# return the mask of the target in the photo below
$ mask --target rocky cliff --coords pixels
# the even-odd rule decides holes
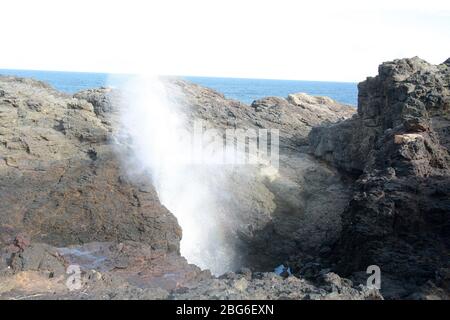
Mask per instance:
[[[58,246],[96,241],[120,241],[129,240],[147,243],[159,250],[178,251],[181,231],[173,215],[162,207],[152,186],[148,181],[130,181],[120,166],[120,162],[110,141],[112,126],[101,117],[101,110],[86,100],[65,95],[40,82],[27,79],[1,77],[0,82],[0,200],[1,206],[0,223],[1,233],[0,244],[10,243],[17,233],[25,233],[33,241],[41,241]]]
[[[280,294],[272,290],[272,280],[278,282],[280,291],[286,283],[290,288],[286,296],[299,298],[311,295],[317,298],[361,298],[378,297],[371,290],[352,288],[352,284],[330,274],[320,288],[302,280],[284,282],[283,276],[254,274],[249,271],[214,280],[210,274],[190,265],[178,254],[181,230],[172,214],[161,205],[148,176],[129,176],[121,158],[127,150],[114,143],[121,93],[107,88],[87,90],[71,96],[60,93],[43,83],[28,79],[0,77],[1,109],[1,206],[0,218],[2,250],[0,292],[5,297],[26,296],[47,298],[50,291],[62,298],[168,298],[170,291],[175,289],[172,298],[204,296],[203,290],[216,285],[218,297],[234,290],[241,298],[274,297]],[[217,92],[173,78],[166,83],[191,120],[200,119],[217,128],[276,128],[281,130],[282,165],[280,175],[268,179],[255,171],[230,180],[224,191],[229,193],[223,223],[228,226],[229,236],[238,238],[243,258],[240,264],[251,264],[254,269],[270,270],[298,249],[297,244],[312,251],[335,240],[340,230],[339,210],[343,210],[349,195],[347,187],[335,170],[299,150],[305,147],[307,135],[313,126],[325,121],[330,123],[349,117],[355,110],[325,98],[312,97],[302,94],[292,95],[287,98],[268,98],[255,101],[251,106],[227,99]],[[83,286],[87,291],[86,296],[67,292],[65,270],[71,264],[81,265]],[[330,212],[332,205],[341,209]],[[346,287],[341,294],[336,289]]]
[[[137,179],[128,175],[120,161],[120,152],[111,141],[115,118],[114,110],[101,108],[103,101],[109,109],[114,95],[107,89],[89,90],[73,97],[56,91],[44,83],[35,80],[0,76],[0,295],[4,293],[9,297],[30,293],[39,295],[54,292],[68,292],[65,282],[67,267],[71,264],[80,265],[87,280],[93,277],[89,270],[112,272],[119,271],[119,275],[106,275],[100,283],[118,294],[122,286],[129,287],[133,284],[144,283],[148,286],[173,287],[178,283],[194,277],[201,271],[196,267],[189,266],[179,254],[181,231],[176,219],[160,202],[154,189],[148,178]],[[169,279],[164,275],[173,270],[173,277]],[[108,283],[113,277],[118,283]]]
[[[385,63],[380,66],[379,75],[360,83],[358,110],[326,98],[293,93],[286,98],[270,97],[258,100],[249,105],[228,99],[218,92],[177,79],[166,79],[166,85],[173,100],[181,106],[189,121],[201,119],[211,128],[268,128],[280,130],[280,166],[277,173],[267,172],[257,168],[233,171],[221,187],[220,214],[225,234],[240,255],[235,265],[245,268],[216,277],[188,263],[178,254],[182,231],[175,218],[160,202],[148,175],[131,175],[122,158],[129,152],[125,143],[115,144],[118,111],[122,104],[120,91],[104,88],[87,90],[71,96],[60,93],[43,83],[27,79],[0,76],[0,297],[4,298],[151,299],[218,298],[255,299],[279,298],[296,299],[380,299],[379,291],[365,288],[367,266],[379,265],[382,273],[382,294],[388,298],[448,298],[449,264],[450,161],[449,154],[450,62],[435,66],[416,58]],[[66,268],[72,264],[81,266],[81,290],[68,291]],[[279,275],[269,272],[282,263],[289,267]]]
[[[450,114],[450,64],[448,60],[440,65],[432,65],[417,58],[397,60],[380,65],[378,75],[359,84],[358,113],[353,118],[334,125],[314,128],[309,137],[312,154],[355,176],[355,191],[349,204],[343,213],[343,230],[334,252],[334,258],[340,271],[348,274],[372,264],[379,265],[382,271],[394,280],[392,286],[385,289],[387,295],[396,298],[403,297],[417,286],[431,287],[438,286],[446,288],[448,295],[449,273],[450,217],[450,161],[449,152]],[[415,289],[418,293],[414,297],[426,295],[427,289]]]
[[[209,89],[179,80],[167,83],[178,102],[182,105],[189,119],[202,119],[208,127],[219,129],[232,129],[236,128],[251,129],[278,129],[280,137],[279,168],[275,173],[259,168],[247,168],[229,172],[227,182],[222,188],[227,197],[221,200],[219,207],[223,208],[221,225],[228,226],[225,232],[228,239],[235,239],[233,250],[241,254],[235,265],[249,267],[255,270],[272,270],[291,255],[299,251],[311,253],[326,249],[337,239],[341,228],[341,214],[350,198],[350,187],[345,178],[330,166],[317,160],[307,152],[308,135],[312,128],[320,124],[331,124],[351,117],[355,112],[355,108],[341,104],[329,98],[311,96],[301,93],[290,95],[286,98],[276,97],[269,97],[257,100],[250,105],[227,99],[221,94]]]

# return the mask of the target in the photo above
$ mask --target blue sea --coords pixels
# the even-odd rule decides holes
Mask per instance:
[[[288,80],[252,79],[234,78],[204,77],[182,76],[182,78],[198,84],[218,91],[222,93],[228,98],[236,99],[248,104],[255,100],[263,97],[272,96],[285,97],[289,94],[293,93],[304,92],[313,95],[327,96],[339,102],[355,106],[357,105],[357,83]],[[0,69],[0,74],[34,78],[48,83],[59,90],[68,93],[74,93],[85,89],[111,85],[118,86],[130,76],[124,75],[111,75],[104,73],[67,72],[23,70],[12,70]]]

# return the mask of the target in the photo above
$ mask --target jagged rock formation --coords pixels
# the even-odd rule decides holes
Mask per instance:
[[[278,129],[280,137],[279,170],[275,172],[251,168],[230,172],[227,184],[221,187],[231,201],[221,199],[220,207],[224,208],[222,226],[229,226],[227,233],[229,238],[237,238],[235,251],[241,252],[243,261],[238,261],[237,266],[251,266],[256,270],[271,270],[299,250],[307,252],[316,252],[327,247],[337,240],[341,225],[340,215],[350,198],[349,186],[337,171],[307,154],[307,137],[311,129],[321,123],[333,123],[351,117],[355,112],[355,108],[344,105],[325,97],[315,97],[304,94],[291,94],[286,99],[278,97],[268,97],[255,101],[250,105],[227,99],[221,94],[206,88],[175,79],[167,83],[173,94],[173,99],[183,106],[188,118],[192,120],[202,119],[208,127],[219,129]]]
[[[174,216],[161,205],[154,190],[149,181],[131,181],[120,167],[120,161],[110,142],[112,126],[99,115],[104,110],[83,99],[76,98],[57,92],[42,82],[1,76],[0,82],[0,245],[10,243],[18,233],[28,234],[32,241],[39,241],[58,246],[86,243],[93,241],[137,241],[149,244],[155,248],[178,252],[181,231]]]
[[[183,105],[189,105],[188,111],[190,119],[202,119],[209,122],[213,128],[267,128],[280,130],[280,148],[298,150],[305,145],[305,141],[312,127],[316,126],[322,123],[333,123],[350,117],[356,112],[353,107],[341,104],[327,97],[315,97],[303,93],[291,94],[286,99],[279,97],[268,97],[257,100],[249,105],[230,99],[226,99],[222,94],[207,88],[177,79],[172,79],[166,84],[173,95],[173,99]]]
[[[97,242],[84,245],[59,248],[39,243],[25,244],[21,242],[7,248],[16,252],[9,263],[10,268],[0,274],[0,298],[7,299],[89,299],[246,299],[316,299],[320,300],[339,299],[382,299],[378,291],[362,286],[355,286],[350,280],[341,278],[336,274],[324,271],[316,283],[292,276],[285,277],[270,273],[253,273],[247,268],[236,273],[230,272],[218,278],[211,277],[210,273],[206,271],[201,272],[197,267],[190,265],[183,269],[179,265],[186,265],[184,259],[175,253],[167,254],[161,250],[155,250],[145,244],[133,242],[115,243],[103,243]],[[81,266],[82,273],[73,282],[67,277],[66,270],[69,265]],[[68,284],[79,285],[83,290],[69,289]]]
[[[111,144],[117,122],[116,113],[120,104],[120,94],[107,88],[87,90],[71,96],[59,93],[41,82],[25,79],[1,77],[1,145],[0,180],[2,209],[0,219],[3,250],[0,256],[3,277],[0,286],[5,297],[11,297],[18,292],[30,293],[54,289],[60,296],[84,298],[68,291],[61,281],[65,268],[72,263],[81,264],[86,283],[93,279],[100,280],[89,290],[92,298],[160,298],[173,289],[189,282],[193,298],[202,291],[194,289],[199,277],[209,281],[211,276],[188,264],[177,255],[181,233],[174,217],[160,204],[150,181],[144,177],[129,176],[121,169],[121,150]],[[282,153],[280,174],[269,179],[255,172],[230,181],[224,188],[231,195],[234,218],[224,217],[224,223],[231,221],[230,230],[248,245],[245,262],[269,269],[290,255],[300,245],[313,249],[335,240],[340,229],[339,210],[343,210],[349,194],[347,188],[336,171],[316,161],[304,152],[296,154],[305,144],[306,135],[313,126],[323,121],[333,122],[347,117],[354,112],[352,108],[340,105],[330,100],[302,95],[291,95],[288,99],[274,98],[261,99],[248,106],[225,98],[214,91],[178,80],[171,80],[167,85],[182,95],[173,97],[182,100],[191,119],[201,119],[220,128],[280,128]],[[328,289],[321,290],[310,284],[301,291],[315,293],[317,298],[324,297]],[[177,279],[168,279],[160,271],[174,270]],[[21,280],[33,279],[36,286],[20,286]],[[258,293],[248,293],[242,297],[260,297]],[[149,287],[157,287],[164,291],[148,291]],[[321,111],[318,118],[314,116],[314,108]],[[292,287],[293,293],[304,285]],[[267,298],[278,295],[274,290]],[[359,298],[366,297],[355,291]],[[339,209],[329,213],[331,207]]]
[[[278,298],[301,299],[362,299],[381,298],[379,293],[358,284],[365,284],[367,266],[375,264],[382,268],[382,295],[388,298],[448,298],[449,268],[450,159],[449,155],[450,61],[435,67],[416,57],[385,63],[380,66],[379,75],[360,84],[358,111],[325,98],[293,93],[287,99],[271,97],[258,100],[249,105],[227,99],[215,91],[175,79],[166,80],[174,101],[183,105],[188,120],[203,119],[208,127],[220,128],[272,128],[280,130],[280,170],[276,173],[255,169],[243,171],[223,185],[224,201],[223,223],[230,237],[235,237],[242,255],[242,264],[251,268],[217,278],[187,263],[178,253],[181,231],[174,216],[161,205],[150,181],[145,175],[132,176],[123,171],[121,157],[126,150],[112,143],[120,97],[119,92],[105,88],[86,90],[71,97],[57,92],[41,82],[0,76],[0,248],[0,298],[153,299],[216,298],[257,299]],[[69,291],[65,283],[67,266],[74,263],[81,266],[83,291]],[[281,263],[289,266],[295,275],[265,273]],[[349,276],[352,281],[337,276]]]
[[[231,272],[224,275],[217,279],[206,278],[173,291],[169,298],[172,299],[218,299],[222,300],[226,299],[245,300],[252,299],[262,300],[269,299],[274,300],[278,299],[285,300],[299,299],[312,300],[379,300],[383,299],[377,290],[370,289],[361,285],[356,287],[350,280],[339,277],[337,274],[324,270],[315,283],[293,276],[283,277],[271,272],[266,273],[252,272],[249,270],[245,269],[235,273]]]
[[[359,95],[358,114],[351,119],[334,125],[314,128],[309,136],[312,153],[356,177],[355,192],[349,205],[343,213],[343,232],[333,254],[339,271],[349,274],[372,264],[379,265],[387,278],[384,294],[393,298],[403,298],[416,291],[415,298],[425,295],[426,289],[417,289],[421,286],[439,286],[447,290],[448,299],[450,231],[450,158],[449,154],[450,106],[450,63],[432,65],[418,58],[413,58],[384,63],[379,68],[379,75],[359,84]]]

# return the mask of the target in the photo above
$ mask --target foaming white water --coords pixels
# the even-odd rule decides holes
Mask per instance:
[[[220,193],[220,185],[224,184],[225,173],[220,171],[217,166],[209,166],[207,159],[203,165],[192,162],[192,142],[184,114],[180,109],[184,107],[173,102],[171,98],[171,93],[167,92],[166,86],[156,77],[141,76],[132,80],[123,88],[124,96],[124,104],[121,109],[121,131],[128,138],[132,153],[127,156],[141,168],[142,172],[149,171],[161,202],[165,206],[176,216],[183,232],[183,237],[181,243],[181,254],[191,263],[195,264],[204,269],[209,269],[217,275],[233,269],[234,252],[223,232],[219,216],[222,211],[218,197]]]

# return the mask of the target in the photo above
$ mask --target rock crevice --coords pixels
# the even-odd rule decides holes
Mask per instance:
[[[358,113],[352,119],[333,125],[314,128],[309,135],[311,151],[315,156],[325,160],[342,170],[354,174],[357,179],[352,199],[343,213],[343,230],[335,249],[334,258],[341,272],[349,274],[374,263],[403,285],[385,288],[385,295],[395,298],[404,297],[429,281],[445,286],[439,274],[447,274],[449,269],[450,203],[450,159],[448,145],[450,122],[450,70],[448,64],[432,65],[416,57],[383,63],[379,68],[379,75],[359,84],[359,94]]]

